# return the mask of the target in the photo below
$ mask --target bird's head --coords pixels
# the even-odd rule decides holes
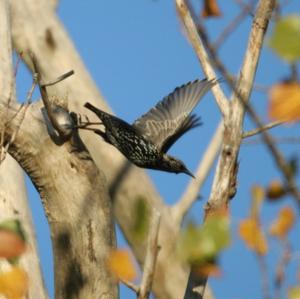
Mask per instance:
[[[163,159],[162,167],[163,167],[165,171],[173,172],[177,174],[180,173],[184,173],[194,178],[195,178],[192,172],[188,170],[184,163],[180,160],[173,157],[169,155],[164,154]]]

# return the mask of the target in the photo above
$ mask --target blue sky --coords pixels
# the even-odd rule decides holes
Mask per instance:
[[[174,1],[153,0],[111,1],[80,1],[62,0],[58,9],[59,17],[65,26],[92,76],[103,95],[117,116],[131,122],[144,113],[177,86],[194,79],[203,77],[203,73],[194,52],[186,39],[175,12]],[[248,215],[250,203],[250,187],[256,183],[266,185],[270,180],[280,176],[269,154],[263,145],[243,145],[239,156],[240,168],[238,179],[238,192],[231,204],[233,240],[231,247],[223,253],[220,261],[223,271],[222,277],[210,280],[217,298],[227,299],[244,298],[242,299],[262,298],[260,274],[256,258],[244,246],[236,236],[238,222]],[[211,94],[208,94],[194,111],[202,117],[203,126],[187,134],[172,147],[171,154],[181,158],[191,170],[195,170],[211,137],[220,119],[220,114]],[[37,193],[27,179],[38,237],[43,269],[47,287],[53,299],[53,266],[48,228]],[[241,65],[252,18],[247,17],[245,21],[220,49],[220,56],[233,74],[237,74]],[[190,179],[188,176],[152,171],[147,171],[167,204],[172,204],[179,199]],[[256,81],[264,85],[275,83],[289,74],[288,66],[277,58],[266,46],[262,53]],[[224,27],[238,12],[237,5],[233,1],[219,1],[223,14],[222,18],[205,21],[212,39],[218,36]],[[202,207],[210,192],[212,175],[210,175],[201,193],[204,200],[194,205],[188,217],[197,222],[202,223]],[[275,216],[281,205],[288,205],[297,208],[292,200],[287,199],[280,203],[263,205],[262,223],[267,226]],[[267,122],[267,103],[265,94],[253,91],[251,101],[262,118]],[[22,67],[18,79],[18,96],[23,97],[29,88],[31,79]],[[274,272],[273,267],[280,255],[280,246],[272,240],[271,252],[267,259],[267,268],[270,275]],[[299,126],[285,126],[272,130],[275,136],[295,136],[299,130]],[[280,148],[288,158],[299,153],[299,145],[281,145]],[[288,270],[288,284],[296,283],[295,267],[299,265],[299,260],[294,259]],[[283,14],[299,11],[299,4],[297,0],[291,0],[287,8],[283,10]],[[122,286],[121,291],[121,299],[134,298],[134,294]],[[296,241],[293,232],[294,249],[299,251],[300,245]],[[247,130],[253,126],[247,118],[245,124]],[[119,233],[119,245],[124,247],[124,241]],[[196,1],[196,11],[200,11],[200,1]]]

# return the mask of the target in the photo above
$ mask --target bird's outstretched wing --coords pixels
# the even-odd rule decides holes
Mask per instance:
[[[215,79],[209,80],[205,79],[203,80],[196,80],[176,88],[176,89],[162,100],[153,108],[134,122],[133,125],[145,138],[153,143],[161,150],[165,152],[176,142],[176,140],[189,130],[199,125],[199,119],[194,116],[190,116],[191,112],[208,90],[219,81]]]

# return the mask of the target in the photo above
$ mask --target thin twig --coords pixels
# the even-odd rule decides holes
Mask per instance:
[[[242,138],[244,138],[244,139],[258,134],[262,132],[263,131],[268,130],[275,127],[280,125],[284,123],[283,121],[275,121],[273,122],[268,124],[263,126],[264,127],[254,129],[247,132],[244,132]]]
[[[32,95],[35,87],[37,83],[36,77],[34,75],[32,85],[28,93],[25,104],[21,104],[18,109],[13,115],[10,119],[5,122],[3,129],[1,133],[0,142],[1,149],[0,154],[0,164],[4,161],[10,145],[13,143],[18,133],[25,116],[27,110],[32,99]],[[17,125],[16,129],[11,135],[9,141],[8,140],[4,146],[4,137],[5,131],[10,122],[16,118],[22,111],[23,111],[22,115],[21,115],[19,123]],[[22,54],[20,54],[16,63],[15,69],[14,72],[14,76],[16,76]],[[8,112],[12,95],[12,92],[13,88],[11,88],[10,95],[6,107]]]
[[[245,18],[247,16],[252,12],[255,6],[256,2],[256,0],[252,0],[249,4],[244,4],[241,11],[225,28],[221,33],[215,42],[214,41],[213,47],[216,49],[218,49],[225,40],[233,31],[237,29],[238,26]]]
[[[138,286],[131,282],[126,280],[121,279],[120,281],[126,285],[129,288],[136,292],[138,299],[147,299],[149,296],[151,291],[152,285],[155,269],[156,261],[159,249],[158,242],[158,236],[161,216],[159,212],[153,209],[148,239],[146,256],[145,257],[142,280],[140,286]]]
[[[210,171],[219,151],[222,142],[223,134],[223,123],[220,123],[200,162],[195,175],[196,179],[191,180],[183,195],[179,201],[172,208],[172,214],[176,224],[180,225],[184,217],[195,201],[198,197],[199,192],[207,177]]]
[[[285,137],[273,137],[273,143],[278,144],[300,144],[300,137],[289,137],[283,136]],[[259,138],[255,139],[247,140],[243,141],[243,145],[253,145],[264,144],[264,141],[260,139],[262,138]]]
[[[284,272],[287,266],[290,261],[291,257],[291,246],[288,240],[286,238],[282,240],[283,248],[283,253],[276,269],[275,280],[275,297],[276,299],[280,299],[281,297],[281,292],[285,277],[285,276]]]
[[[244,3],[244,1],[240,0],[235,0],[235,2],[239,5],[241,9],[243,9],[249,6],[249,4],[248,3]],[[254,12],[250,13],[251,16],[254,17],[254,13],[252,13]]]
[[[298,73],[297,64],[295,63],[291,63],[290,67],[291,69],[291,79],[296,82],[297,80],[298,82]]]
[[[261,136],[264,142],[271,153],[277,165],[284,177],[286,185],[287,185],[290,192],[294,197],[298,203],[299,205],[300,203],[300,193],[298,188],[297,187],[295,179],[293,174],[291,173],[290,168],[288,163],[285,159],[280,150],[278,150],[271,136],[268,132],[263,130],[262,132],[261,130]],[[263,123],[253,109],[249,104],[246,104],[245,106],[249,114],[258,127],[262,128],[263,127]]]
[[[148,241],[144,267],[143,270],[143,275],[141,284],[139,290],[138,295],[138,299],[148,299],[151,289],[155,270],[156,261],[159,249],[158,244],[158,237],[161,214],[154,209],[153,209]]]
[[[139,291],[139,287],[130,281],[126,280],[120,278],[120,281],[125,285],[132,290],[133,290],[137,295]]]
[[[66,137],[66,132],[60,125],[57,119],[54,115],[54,114],[51,103],[48,97],[46,86],[49,85],[49,84],[45,83],[41,83],[41,72],[39,64],[35,56],[31,52],[31,58],[33,63],[34,71],[37,77],[37,80],[42,99],[43,102],[49,118],[53,127],[58,133],[62,138]],[[74,73],[71,71],[67,73],[66,73],[58,78],[58,79],[52,81],[51,80],[50,85],[56,84],[56,83],[62,81]]]
[[[39,84],[43,87],[46,87],[54,85],[60,82],[73,75],[74,73],[74,71],[72,70],[69,71],[60,76],[56,79],[52,81],[45,83],[43,83]]]
[[[23,52],[19,53],[18,52],[17,59],[14,69],[14,76],[16,79],[17,74],[20,64],[20,63],[22,59],[22,53]]]
[[[268,279],[267,266],[264,257],[265,256],[257,255],[258,262],[261,274],[261,278],[263,297],[265,299],[271,299],[270,292],[269,282]]]
[[[28,92],[26,100],[26,101],[29,105],[32,101],[32,96],[35,88],[38,83],[38,80],[37,75],[35,72],[33,75],[33,80],[32,85],[29,91]]]

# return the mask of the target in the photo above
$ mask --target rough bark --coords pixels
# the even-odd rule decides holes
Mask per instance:
[[[211,193],[208,202],[208,209],[213,209],[228,204],[231,197],[231,186],[236,182],[237,161],[242,138],[244,117],[246,110],[244,102],[247,103],[249,100],[259,60],[264,38],[276,1],[272,0],[261,0],[258,4],[255,15],[253,20],[243,63],[239,74],[237,83],[230,102],[230,113],[224,117],[224,137],[220,156],[216,170]]]
[[[0,222],[15,219],[19,219],[26,234],[26,245],[27,249],[20,259],[20,265],[24,268],[28,275],[30,288],[27,295],[28,299],[33,299],[37,298],[44,299],[48,298],[42,278],[34,230],[32,222],[32,217],[28,205],[23,173],[22,169],[14,159],[8,153],[5,159],[0,166]],[[15,96],[13,77],[11,36],[9,10],[8,0],[0,0],[0,38],[2,47],[0,65],[0,85],[1,97],[8,98],[13,102],[15,100]]]
[[[159,236],[159,244],[162,248],[158,257],[153,288],[156,298],[168,299],[181,297],[184,292],[185,284],[187,280],[187,269],[179,263],[174,254],[174,247],[176,242],[179,225],[175,223],[169,210],[165,205],[143,170],[137,168],[127,163],[117,150],[102,141],[89,132],[79,133],[100,170],[104,171],[110,187],[110,193],[114,203],[115,215],[140,264],[142,264],[145,256],[145,243],[135,239],[132,233],[134,219],[133,214],[136,208],[137,201],[141,199],[148,205],[159,211],[162,215]],[[83,103],[88,99],[92,103],[107,111],[111,111],[97,90],[94,83],[87,72],[74,47],[68,36],[51,7],[46,1],[22,0],[11,0],[13,11],[13,38],[15,49],[25,52],[29,50],[33,51],[40,63],[42,74],[46,81],[54,78],[70,69],[74,69],[76,75],[51,88],[54,95],[68,97],[70,110],[83,114],[87,114],[87,110],[83,108]],[[89,115],[90,121],[95,120],[93,115]]]
[[[0,130],[4,132],[4,144],[11,141],[8,151],[28,174],[40,193],[50,226],[55,260],[55,288],[56,298],[117,298],[117,288],[116,283],[106,266],[106,257],[115,243],[112,215],[112,209],[104,176],[98,169],[78,137],[74,135],[71,141],[58,144],[50,137],[44,116],[41,102],[28,106],[23,106],[22,110],[19,105],[12,101],[7,104],[14,95],[11,91],[12,71],[4,74],[11,80],[5,81],[7,92],[1,93],[0,110]],[[11,53],[3,58],[11,66]],[[32,283],[44,286],[39,280]],[[10,138],[15,135],[13,142]],[[43,298],[39,295],[34,298]],[[18,206],[16,212],[22,207]]]
[[[56,298],[116,298],[117,290],[113,279],[106,266],[106,258],[109,252],[114,245],[114,235],[112,219],[112,212],[104,177],[99,171],[88,153],[75,135],[73,140],[60,145],[55,144],[49,136],[43,117],[41,103],[39,102],[28,107],[15,141],[9,147],[10,153],[28,174],[35,185],[41,196],[50,227],[55,261],[55,288]],[[2,128],[6,119],[12,117],[18,108],[16,105],[11,104],[8,113],[5,113],[4,106],[1,102],[0,117],[0,127]],[[22,116],[20,111],[6,129],[5,137],[7,141],[16,130]]]

